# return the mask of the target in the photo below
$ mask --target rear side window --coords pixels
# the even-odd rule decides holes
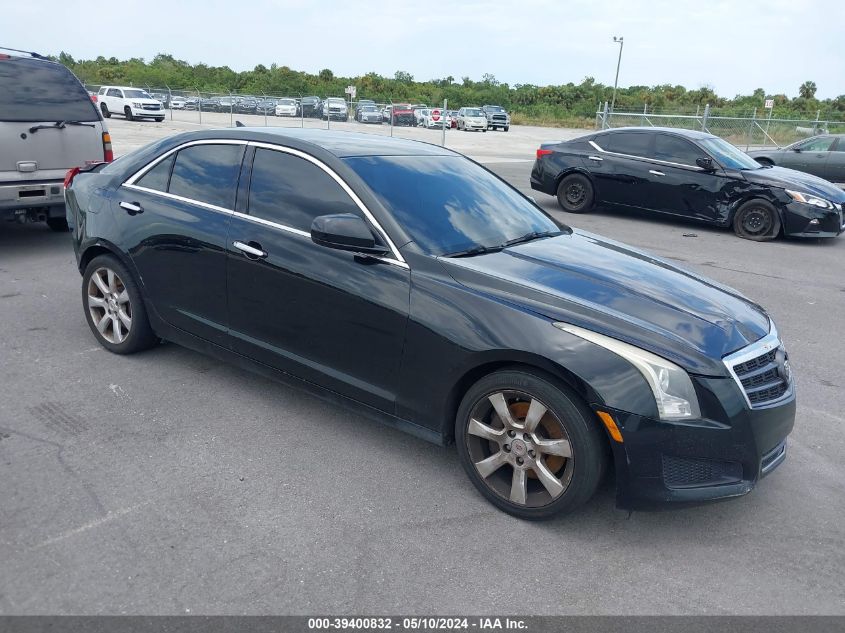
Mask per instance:
[[[312,163],[301,158],[282,152],[258,148],[256,152],[253,165],[249,196],[249,214],[256,217],[310,233],[313,218],[328,214],[351,213],[361,216],[360,210],[341,186],[324,171]]]
[[[87,92],[75,76],[66,68],[59,64],[36,59],[24,58],[0,58],[0,120],[5,121],[30,122],[82,121],[89,122],[99,120],[99,116]]]
[[[225,144],[203,144],[185,148],[177,153],[170,180],[169,193],[227,209],[233,209],[239,173],[244,146]]]
[[[673,136],[662,134],[658,134],[655,139],[655,145],[653,153],[654,158],[659,160],[693,166],[696,165],[696,159],[706,155],[694,145],[686,140]]]
[[[603,149],[607,151],[641,157],[647,157],[649,154],[649,148],[652,135],[647,133],[625,132],[620,132],[603,135],[596,138],[595,142]]]
[[[150,189],[163,192],[167,192],[170,178],[171,170],[175,160],[175,153],[159,163],[145,174],[143,177],[136,181],[136,185]]]

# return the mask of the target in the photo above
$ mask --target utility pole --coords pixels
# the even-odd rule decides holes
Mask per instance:
[[[624,44],[624,39],[621,35],[620,37],[614,36],[613,39],[614,43],[618,43],[620,47],[619,52],[616,73],[613,92],[612,100],[611,105],[611,114],[613,113],[615,105],[615,101],[618,83],[619,71],[621,63],[622,52]]]

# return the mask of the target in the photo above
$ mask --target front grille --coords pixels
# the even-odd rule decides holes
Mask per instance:
[[[782,353],[783,361],[779,363],[778,358],[780,347],[766,352],[747,361],[734,365],[733,369],[743,388],[748,399],[752,406],[761,406],[780,399],[787,391],[789,387],[789,376],[785,373],[786,354]]]
[[[159,105],[155,104],[144,104],[141,109],[148,110],[156,110],[156,111],[161,109]]]
[[[507,117],[504,115],[493,115],[492,118],[495,121],[499,121],[503,122],[507,120]]]
[[[663,477],[665,485],[670,488],[687,488],[728,484],[742,481],[742,465],[738,462],[733,462],[694,458],[684,458],[664,455],[662,459]]]

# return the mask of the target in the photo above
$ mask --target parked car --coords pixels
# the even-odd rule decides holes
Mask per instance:
[[[126,119],[131,121],[137,119],[150,118],[160,122],[164,120],[164,109],[161,103],[143,90],[138,88],[119,86],[101,86],[98,92],[98,101],[102,114],[106,118],[111,117],[113,113],[122,114]]]
[[[168,340],[312,391],[383,422],[439,444],[455,441],[461,463],[476,489],[499,509],[535,520],[571,510],[593,496],[612,458],[619,506],[630,509],[689,504],[744,495],[783,461],[795,414],[794,384],[786,350],[766,311],[737,292],[642,251],[561,225],[522,193],[476,163],[443,147],[395,138],[332,131],[241,128],[193,131],[158,141],[106,167],[70,178],[66,197],[75,221],[72,242],[82,279],[82,311],[95,339],[108,351],[129,355]],[[379,456],[361,455],[377,469]]]
[[[393,104],[391,109],[392,123],[395,126],[414,126],[416,123],[414,112],[409,104]]]
[[[390,103],[381,110],[382,114],[382,118],[384,122],[390,122],[392,117],[392,113],[393,107]]]
[[[373,123],[381,125],[382,123],[382,114],[375,105],[366,105],[359,108],[356,117],[357,120],[362,123]]]
[[[411,105],[410,108],[413,113],[414,117],[414,126],[421,126],[423,117],[423,111],[427,110],[429,106],[423,105],[418,104],[416,105]]]
[[[214,104],[214,110],[219,112],[228,113],[236,112],[239,99],[236,97],[223,96],[225,97],[216,98]]]
[[[253,97],[240,97],[234,105],[234,112],[245,114],[255,114],[258,106],[258,100]]]
[[[277,100],[272,98],[258,100],[257,105],[256,103],[255,113],[261,115],[275,115]]]
[[[510,123],[510,117],[506,110],[502,107],[497,105],[484,105],[481,109],[487,120],[488,129],[495,130],[501,128],[506,132],[509,131]]]
[[[355,108],[355,112],[354,116],[355,120],[360,121],[359,115],[362,109],[366,106],[371,106],[375,107],[376,105],[373,100],[366,99],[362,99],[357,102]]]
[[[319,97],[313,96],[309,96],[307,97],[303,97],[301,101],[302,116],[312,118],[322,118],[322,101]]]
[[[814,175],[836,183],[845,183],[845,133],[836,135],[822,135],[807,139],[782,148],[751,151],[749,155],[762,165],[786,167]]]
[[[450,128],[457,128],[457,122],[458,110],[449,110],[447,113],[449,118],[450,124]]]
[[[738,236],[757,241],[771,240],[779,235],[815,237],[836,237],[845,229],[845,191],[818,177],[779,167],[765,167],[726,141],[708,133],[670,128],[620,128],[600,132],[566,142],[541,144],[530,179],[532,189],[556,196],[564,211],[583,213],[600,206],[642,210],[683,217],[723,227],[732,227]]]
[[[185,97],[177,96],[173,96],[170,101],[170,109],[187,109],[187,100]]]
[[[211,112],[221,111],[221,98],[217,97],[209,97],[200,99],[199,103],[199,107],[202,111]]]
[[[185,97],[185,110],[198,110],[200,105],[200,99],[197,97]]]
[[[488,128],[486,117],[480,108],[462,108],[458,110],[457,123],[457,129],[467,131],[479,131],[486,132]]]
[[[439,108],[429,108],[421,111],[422,113],[420,124],[423,127],[431,129],[439,129],[445,127],[450,128],[451,126],[449,118],[445,111]]]
[[[3,54],[0,50],[0,221],[32,222],[43,221],[54,231],[67,231],[63,192],[63,180],[68,170],[92,162],[111,161],[113,157],[110,138],[107,127],[90,96],[78,79],[64,66],[41,57]]]
[[[275,112],[275,116],[284,116],[293,117],[300,116],[300,108],[298,102],[292,98],[282,98],[277,101]]]
[[[341,121],[348,121],[349,115],[347,104],[344,98],[328,97],[322,104],[322,108],[321,115],[323,119],[329,119]]]

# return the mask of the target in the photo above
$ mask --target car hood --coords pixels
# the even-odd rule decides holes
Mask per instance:
[[[463,258],[439,258],[456,281],[476,291],[494,296],[500,301],[519,305],[552,320],[570,323],[625,341],[678,363],[690,372],[705,375],[726,376],[721,358],[765,336],[770,331],[770,321],[764,310],[734,290],[631,247],[584,232],[574,231],[557,237],[538,240],[490,254]]]
[[[796,170],[780,167],[768,167],[760,169],[743,170],[742,174],[748,182],[796,190],[813,194],[838,203],[845,202],[845,191],[825,179]]]

